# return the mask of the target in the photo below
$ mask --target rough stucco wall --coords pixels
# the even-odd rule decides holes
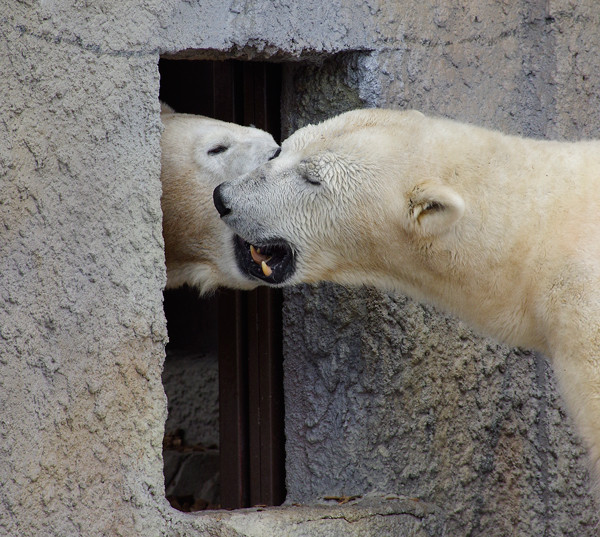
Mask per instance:
[[[161,502],[161,450],[165,403],[160,377],[165,331],[161,291],[165,280],[161,230],[159,163],[158,78],[155,54],[133,52],[132,41],[111,44],[125,49],[100,51],[109,39],[106,35],[97,48],[81,44],[94,41],[78,18],[89,11],[63,9],[57,19],[72,14],[76,37],[63,33],[48,1],[46,9],[35,10],[22,3],[3,3],[0,12],[1,29],[0,190],[0,535],[135,535],[156,522],[155,510],[146,507]]]
[[[417,516],[401,502],[382,517],[316,511],[257,511],[211,517],[186,517],[169,509],[163,497],[161,444],[166,405],[160,379],[165,331],[161,300],[164,275],[159,203],[158,54],[192,48],[207,56],[261,56],[295,60],[343,51],[376,51],[346,58],[324,72],[307,69],[316,82],[303,81],[302,95],[288,95],[288,129],[359,104],[410,106],[516,132],[572,137],[598,133],[598,9],[593,2],[482,2],[472,9],[466,1],[449,8],[440,2],[310,1],[295,5],[280,1],[171,1],[73,3],[62,0],[23,0],[0,5],[0,402],[0,535],[269,535],[384,534],[383,521],[389,521],[390,534],[440,535],[440,520],[456,534],[591,535],[592,508],[579,443],[573,438],[544,361],[476,338],[461,325],[403,299],[365,290],[298,288],[287,293],[288,462],[290,499],[374,489],[422,495],[439,506]],[[301,69],[289,83],[300,84]]]
[[[290,351],[287,356],[287,454],[288,501],[307,501],[327,495],[352,495],[372,490],[418,497],[441,508],[449,535],[542,535],[595,535],[594,505],[589,495],[583,450],[568,426],[568,419],[555,392],[546,361],[526,353],[514,351],[473,335],[463,323],[444,318],[429,308],[403,298],[368,290],[354,291],[332,286],[289,290],[285,314],[289,321],[286,346],[304,351]]]
[[[472,334],[464,324],[403,298],[365,289],[352,291],[328,285],[287,290],[285,297],[286,413],[288,501],[306,501],[326,495],[358,494],[369,489],[417,496],[435,504],[445,513],[448,535],[597,535],[597,505],[591,497],[585,455],[559,397],[549,363],[541,356],[507,348]],[[400,15],[389,2],[381,8],[380,16],[391,23],[380,31],[397,35],[395,44],[373,53],[346,56],[327,62],[323,68],[300,66],[288,69],[284,106],[287,132],[356,106],[357,99],[367,105],[413,108],[515,133],[571,139],[600,135],[600,62],[597,57],[599,8],[590,1],[573,6],[565,2],[459,3],[452,6],[405,2]]]
[[[376,45],[376,29],[379,24],[375,2],[357,0],[336,0],[329,2],[310,0],[301,3],[284,0],[231,0],[224,2],[180,1],[171,16],[171,23],[161,30],[161,40],[168,52],[184,51],[188,49],[197,49],[193,55],[198,58],[198,50],[212,49],[209,56],[215,58],[215,53],[226,52],[229,57],[238,54],[248,57],[273,57],[293,60],[350,50],[369,50]]]
[[[576,2],[542,0],[521,2],[457,2],[454,6],[432,5],[425,6],[417,2],[405,3],[404,10],[408,17],[397,19],[397,32],[402,34],[402,47],[385,49],[378,56],[378,82],[381,88],[380,105],[396,107],[410,107],[499,129],[505,132],[554,138],[576,139],[598,135],[600,94],[597,90],[597,49],[600,39],[597,30],[600,19],[600,8],[591,0]]]
[[[184,431],[184,441],[186,445],[200,444],[206,447],[218,446],[219,442],[218,376],[218,357],[212,353],[196,353],[171,351],[166,358],[171,362],[170,368],[165,366],[162,377],[162,381],[168,398],[168,417],[165,427],[166,433],[175,433],[178,429]]]

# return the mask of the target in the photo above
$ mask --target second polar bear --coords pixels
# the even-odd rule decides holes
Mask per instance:
[[[300,130],[283,143],[281,156],[245,176],[218,186],[213,197],[223,220],[236,232],[236,264],[248,279],[276,286],[325,280],[346,284],[365,284],[404,293],[455,313],[481,331],[511,345],[540,350],[550,358],[567,404],[589,449],[597,477],[600,473],[600,141],[569,143],[525,139],[409,111],[358,110]]]
[[[196,115],[176,113],[167,105],[161,104],[161,118],[164,128],[161,140],[161,168],[163,224],[168,288],[189,284],[203,292],[209,292],[220,286],[251,290],[257,284],[248,280],[235,266],[233,248],[233,234],[218,217],[212,205],[212,191],[221,182],[248,172],[272,158],[279,151],[279,147],[271,135],[261,130]]]

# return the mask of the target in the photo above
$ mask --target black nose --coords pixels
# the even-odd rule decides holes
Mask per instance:
[[[278,157],[281,152],[281,148],[278,148],[275,152],[269,159],[270,160],[272,160]]]
[[[213,194],[213,198],[214,204],[221,217],[225,216],[231,212],[229,208],[225,204],[221,193],[221,189],[223,185],[221,184],[215,188]]]

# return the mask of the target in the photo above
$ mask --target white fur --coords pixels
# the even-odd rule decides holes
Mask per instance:
[[[417,112],[366,110],[349,112],[320,124],[300,129],[283,144],[281,156],[248,175],[221,186],[223,201],[231,211],[224,220],[250,243],[276,237],[288,240],[296,252],[296,273],[285,284],[329,280],[344,284],[370,284],[384,289],[397,290],[457,314],[483,332],[513,345],[536,349],[549,356],[572,415],[589,448],[594,469],[600,472],[600,141],[565,143],[524,139],[446,120],[426,117]]]
[[[167,287],[176,287],[186,284],[197,287],[201,292],[211,291],[220,286],[247,289],[255,288],[256,284],[243,277],[235,265],[232,241],[233,234],[219,218],[213,206],[212,195],[213,189],[221,182],[249,172],[272,157],[278,146],[270,134],[255,128],[245,127],[200,116],[174,113],[171,108],[163,104],[161,108],[161,117],[164,129],[161,140],[161,166],[163,225],[167,272]],[[216,148],[227,149],[215,152]]]

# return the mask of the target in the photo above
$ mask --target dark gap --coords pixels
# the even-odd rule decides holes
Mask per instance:
[[[281,292],[263,288],[249,293],[222,290],[211,298],[200,298],[195,290],[185,287],[164,292],[169,339],[163,379],[169,403],[169,417],[166,424],[164,448],[166,494],[173,507],[186,511],[210,508],[237,508],[255,505],[280,505],[285,499],[281,300]],[[160,59],[159,66],[161,79],[160,98],[180,113],[192,113],[265,129],[280,142],[281,65],[256,62],[172,60]]]

